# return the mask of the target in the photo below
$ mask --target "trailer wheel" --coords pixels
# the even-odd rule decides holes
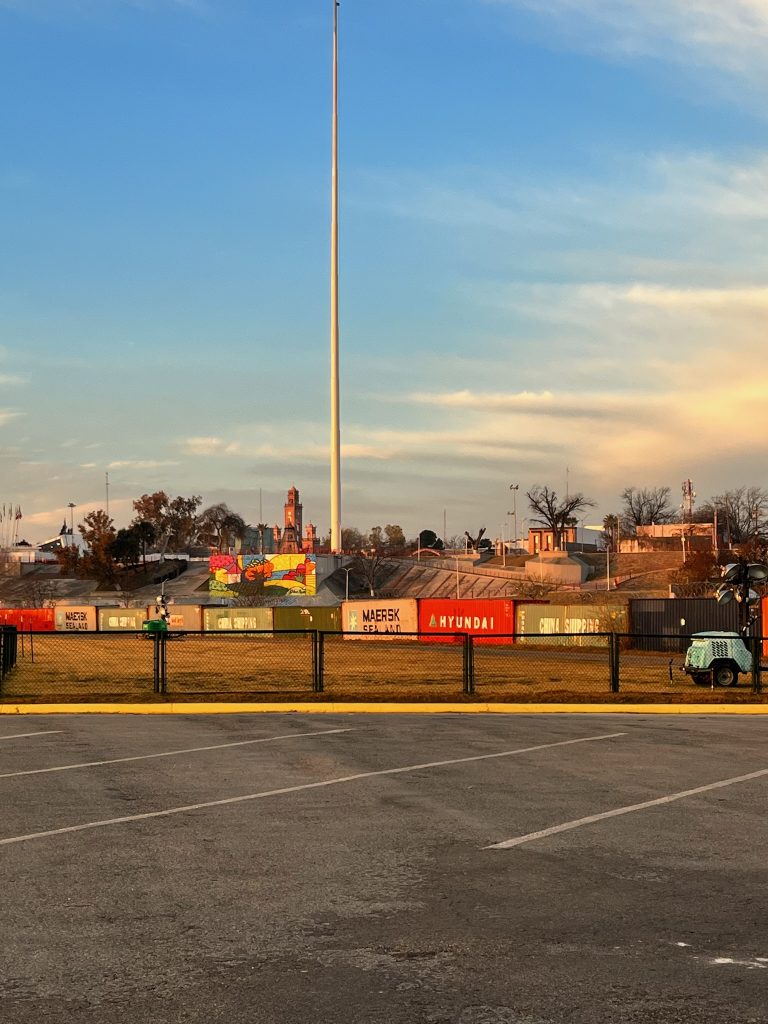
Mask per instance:
[[[736,685],[738,680],[738,667],[733,661],[721,661],[713,664],[712,670],[714,675],[714,682],[716,686],[725,687],[731,687]]]

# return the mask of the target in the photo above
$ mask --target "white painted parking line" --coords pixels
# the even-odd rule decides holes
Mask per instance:
[[[218,750],[306,737],[325,736],[353,731],[350,727],[329,730],[287,734],[269,737],[265,737],[192,748],[188,748],[142,755],[137,755],[105,760],[70,764],[59,766],[32,769],[0,774],[0,779],[5,779],[18,777],[51,773],[108,765],[176,756],[185,754]]]
[[[561,741],[493,753],[411,765],[354,774],[337,778],[265,791],[138,814],[88,822],[70,826],[0,839],[0,846],[8,845],[88,830],[170,816],[210,808],[231,805],[273,797],[349,783],[364,779],[402,774],[423,770],[502,758],[544,750],[591,742],[596,742],[622,737],[626,733],[612,733]]]
[[[40,731],[28,733],[4,735],[6,736],[0,736],[0,741],[14,739],[48,735],[63,733],[63,730],[47,730],[45,731]]]
[[[604,820],[668,804],[704,793],[768,776],[768,768],[758,771],[720,781],[635,804],[622,807],[567,822],[485,847],[485,849],[507,849],[572,830]]]

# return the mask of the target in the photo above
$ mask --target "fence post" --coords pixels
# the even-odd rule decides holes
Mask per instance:
[[[167,694],[167,646],[168,636],[167,632],[159,632],[160,644],[160,694]]]
[[[313,663],[314,681],[314,691],[317,693],[322,693],[324,689],[324,640],[325,634],[321,631],[316,631],[316,643],[314,651]]]
[[[473,695],[475,691],[474,666],[474,646],[473,637],[469,634],[464,634],[463,639],[463,691],[465,695]]]
[[[610,682],[610,691],[614,693],[618,693],[620,689],[620,639],[618,634],[612,632],[609,637],[609,660]]]
[[[762,638],[756,636],[752,638],[752,679],[753,681],[752,692],[758,694],[762,692],[761,669],[761,656]]]
[[[153,692],[158,695],[161,691],[160,664],[160,633],[152,633],[151,636],[153,644]]]

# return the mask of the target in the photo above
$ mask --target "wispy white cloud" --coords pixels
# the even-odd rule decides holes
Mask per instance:
[[[437,406],[448,409],[462,409],[490,413],[505,413],[522,417],[548,417],[556,419],[612,420],[630,418],[637,413],[638,407],[637,395],[628,401],[626,396],[596,393],[558,394],[551,391],[510,393],[494,392],[479,393],[464,389],[458,391],[439,393],[422,392],[411,395],[410,400],[417,404]],[[643,401],[654,401],[653,396],[646,396]]]
[[[146,470],[174,466],[179,465],[178,461],[172,460],[152,460],[136,459],[134,460],[118,460],[108,463],[107,469],[137,469]]]
[[[183,451],[187,454],[200,456],[211,455],[217,452],[224,446],[224,442],[218,437],[191,437],[186,439],[181,443]]]
[[[123,7],[153,10],[176,8],[198,11],[207,9],[208,5],[204,0],[0,0],[0,9],[33,13],[68,10],[75,11],[102,10],[106,7],[118,8]]]
[[[765,74],[764,62],[768,53],[768,0],[482,0],[487,4],[527,9],[548,20],[553,32],[585,48],[633,57],[640,56],[660,57],[680,63],[705,64],[719,67],[736,75]]]
[[[626,290],[626,300],[634,304],[662,309],[710,312],[726,311],[747,314],[768,310],[768,287],[719,289],[707,288],[670,288],[637,283]]]

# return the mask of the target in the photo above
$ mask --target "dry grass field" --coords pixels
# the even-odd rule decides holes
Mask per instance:
[[[751,677],[741,677],[739,686],[727,690],[696,687],[680,670],[682,655],[622,650],[620,662],[620,693],[611,694],[607,648],[506,646],[476,645],[474,655],[475,696],[463,693],[463,649],[458,645],[368,637],[352,641],[326,635],[324,646],[323,693],[313,692],[313,646],[311,634],[237,635],[200,634],[171,637],[167,644],[167,683],[165,695],[153,693],[154,642],[137,634],[51,634],[20,637],[17,667],[3,680],[0,698],[5,701],[71,700],[140,701],[179,698],[193,700],[382,700],[585,701],[734,701],[763,699],[751,693]]]

